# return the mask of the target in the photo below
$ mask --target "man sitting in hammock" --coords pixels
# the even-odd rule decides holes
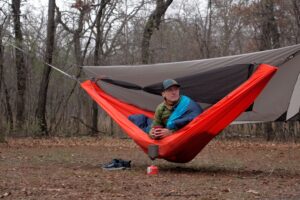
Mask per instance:
[[[183,127],[191,121],[203,111],[201,107],[194,101],[188,97],[180,94],[180,86],[175,80],[171,79],[163,80],[163,89],[162,96],[165,100],[157,106],[155,113],[154,119],[153,121],[144,115],[133,115],[129,116],[129,120],[130,120],[146,132],[149,133],[149,137],[153,139],[160,139],[172,134],[175,131]]]

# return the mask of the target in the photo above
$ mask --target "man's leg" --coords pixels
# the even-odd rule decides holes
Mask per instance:
[[[138,114],[136,115],[131,115],[127,118],[131,121],[145,132],[148,133],[150,129],[152,122],[152,120],[144,115],[142,114]]]

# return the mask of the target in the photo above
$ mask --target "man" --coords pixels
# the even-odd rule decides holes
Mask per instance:
[[[153,121],[144,115],[133,115],[129,116],[129,120],[130,120],[139,127],[146,132],[149,133],[149,137],[156,140],[161,139],[170,135],[175,131],[181,128],[187,124],[191,121],[202,112],[202,108],[195,102],[188,97],[180,94],[180,86],[174,79],[168,79],[163,81],[163,89],[162,96],[164,100],[162,103],[157,106],[155,113],[154,119]],[[131,161],[127,161],[120,159],[113,159],[111,163],[106,164],[101,168],[108,170],[129,169],[131,166]]]
[[[162,96],[165,100],[160,104],[158,105],[155,112],[155,116],[150,129],[149,136],[154,139],[160,139],[172,134],[175,131],[181,128],[191,121],[202,112],[202,108],[195,102],[189,98],[180,94],[180,86],[175,80],[171,79],[163,80],[163,89]]]
[[[161,139],[172,134],[175,131],[181,128],[187,124],[191,121],[203,111],[201,107],[198,104],[188,97],[180,94],[180,86],[175,80],[171,79],[163,80],[163,89],[162,96],[164,100],[162,103],[157,106],[155,113],[154,120],[151,122],[146,116],[142,115],[133,115],[129,117],[130,120],[146,132],[149,132],[149,136],[153,139]]]

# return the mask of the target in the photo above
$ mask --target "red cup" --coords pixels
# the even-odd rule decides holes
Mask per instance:
[[[164,127],[160,125],[159,125],[153,127],[154,129],[154,130],[160,129]],[[155,130],[155,134],[156,135],[157,134]],[[160,137],[156,138],[156,139],[160,139],[158,138]]]
[[[148,167],[147,168],[147,175],[157,175],[158,173],[158,167],[153,165],[152,165]]]
[[[152,127],[155,129],[163,128],[163,126],[159,125]]]

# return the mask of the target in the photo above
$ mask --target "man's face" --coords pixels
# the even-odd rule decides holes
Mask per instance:
[[[179,92],[180,94],[180,90],[178,86],[171,86],[171,87],[167,89],[164,92],[163,90],[162,96],[167,100],[171,102],[175,102],[178,101],[179,97],[180,97]]]

